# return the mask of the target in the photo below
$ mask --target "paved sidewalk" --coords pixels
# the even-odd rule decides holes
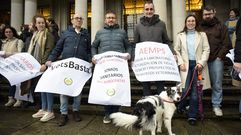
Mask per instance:
[[[102,116],[98,115],[81,115],[84,121],[78,122],[74,122],[71,115],[68,115],[70,119],[66,126],[62,127],[58,127],[57,123],[59,115],[60,114],[56,114],[56,118],[46,123],[41,123],[38,119],[34,119],[30,116],[35,112],[31,110],[14,109],[10,108],[7,109],[5,108],[0,108],[0,135],[138,135],[138,131],[134,129],[131,131],[126,130],[122,128],[118,128],[111,124],[102,124]],[[237,118],[225,118],[221,119],[213,118],[206,118],[203,123],[199,121],[197,126],[190,126],[187,122],[185,118],[181,117],[175,117],[173,120],[173,132],[177,135],[241,135],[241,122]],[[158,135],[168,135],[166,130],[163,126],[163,133]],[[145,131],[144,135],[149,135],[151,134]]]

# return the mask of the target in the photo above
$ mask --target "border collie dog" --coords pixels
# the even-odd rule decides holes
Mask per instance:
[[[132,129],[133,127],[137,129],[139,129],[139,135],[143,135],[143,130],[151,131],[151,135],[156,135],[156,131],[160,133],[162,132],[162,122],[164,122],[166,129],[167,127],[168,133],[170,135],[174,135],[172,132],[171,124],[171,120],[174,113],[176,109],[176,107],[174,103],[175,102],[179,101],[181,98],[181,90],[180,85],[177,86],[168,88],[164,88],[167,90],[161,92],[160,95],[158,95],[148,96],[144,97],[137,102],[132,114],[128,114],[119,112],[110,114],[110,118],[111,118],[113,123],[117,126],[123,127],[128,129]]]

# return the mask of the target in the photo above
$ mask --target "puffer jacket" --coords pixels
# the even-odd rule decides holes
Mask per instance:
[[[211,21],[205,21],[203,20],[200,24],[200,29],[205,32],[208,38],[209,43],[210,47],[210,53],[209,60],[207,61],[212,61],[216,59],[218,57],[222,59],[223,61],[226,56],[226,55],[232,47],[231,41],[228,34],[228,30],[226,26],[219,21],[215,16]]]
[[[99,30],[96,34],[95,39],[92,44],[91,51],[92,57],[97,54],[100,54],[109,51],[114,51],[122,53],[129,53],[131,56],[131,49],[132,49],[130,44],[128,41],[127,35],[125,31],[121,29],[120,29],[118,24],[111,26],[105,25],[103,29]]]
[[[91,46],[90,42],[90,38],[87,30],[83,28],[82,27],[80,33],[77,33],[73,27],[71,26],[65,31],[63,33],[57,43],[55,48],[54,49],[51,53],[48,59],[50,61],[54,61],[61,55],[62,55],[61,59],[64,59],[72,57],[80,58],[81,59],[90,62],[90,54],[91,56],[90,50],[90,46]]]

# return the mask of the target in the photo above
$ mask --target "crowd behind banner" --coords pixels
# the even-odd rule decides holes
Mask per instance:
[[[126,32],[120,28],[114,11],[108,10],[105,15],[104,23],[104,27],[97,32],[92,43],[87,29],[82,28],[83,18],[77,13],[71,17],[71,25],[59,35],[59,29],[53,18],[46,18],[41,15],[34,16],[32,23],[21,26],[21,34],[19,36],[15,28],[2,24],[0,27],[0,79],[3,80],[4,78],[9,80],[9,89],[8,102],[4,105],[8,107],[12,106],[16,107],[34,105],[38,105],[40,109],[31,116],[34,118],[39,118],[41,122],[46,122],[56,117],[53,110],[54,96],[56,93],[60,98],[60,108],[61,116],[58,123],[59,127],[67,124],[68,120],[68,110],[69,98],[73,98],[73,103],[72,108],[74,121],[78,122],[82,120],[80,116],[80,111],[81,91],[90,78],[92,79],[89,96],[89,103],[104,105],[105,112],[103,120],[103,123],[111,123],[110,114],[119,111],[120,106],[131,106],[131,92],[129,72],[129,68],[131,67],[138,81],[140,81],[143,88],[143,96],[159,94],[164,90],[165,81],[174,81],[177,83],[182,83],[182,96],[186,95],[189,96],[189,100],[183,100],[177,104],[177,113],[187,113],[187,120],[190,125],[196,125],[198,116],[198,109],[199,105],[197,89],[197,82],[201,75],[202,89],[212,89],[212,108],[215,115],[221,117],[223,116],[222,106],[223,92],[222,84],[223,74],[230,77],[230,72],[233,79],[233,85],[241,88],[241,55],[241,35],[241,31],[239,13],[239,9],[230,9],[229,18],[225,23],[221,23],[219,19],[215,16],[217,11],[213,6],[207,6],[202,9],[202,20],[199,22],[194,14],[190,14],[186,17],[183,30],[175,36],[175,43],[171,43],[167,35],[166,25],[155,12],[154,4],[150,1],[146,1],[144,5],[143,17],[140,18],[140,22],[135,26],[134,33],[134,43],[129,42]],[[232,54],[233,62],[229,67],[228,73],[224,73],[224,62],[228,53],[234,47]],[[153,81],[158,91],[152,94],[151,87]],[[241,101],[240,99],[239,111],[241,120]]]

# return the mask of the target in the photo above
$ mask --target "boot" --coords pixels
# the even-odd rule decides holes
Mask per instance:
[[[7,97],[9,98],[7,104],[6,102],[5,106],[8,107],[12,106],[15,102],[14,98],[12,97]]]
[[[17,102],[12,106],[15,107],[20,107],[22,103],[22,101],[21,100],[17,100]]]

